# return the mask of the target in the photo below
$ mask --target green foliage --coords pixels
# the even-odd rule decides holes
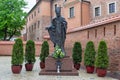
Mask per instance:
[[[57,59],[60,58],[64,58],[65,54],[65,53],[62,52],[61,48],[57,45],[56,44],[54,55],[53,53],[53,57]]]
[[[109,60],[108,56],[107,52],[108,54],[107,50],[107,46],[105,41],[100,41],[98,48],[98,53],[96,57],[95,66],[98,68],[106,69],[107,68],[109,64]]]
[[[23,43],[21,39],[16,39],[14,46],[13,44],[12,57],[12,62],[11,60],[12,65],[21,65],[22,64],[24,59],[23,54],[24,54],[23,49]]]
[[[25,55],[25,61],[28,63],[34,63],[36,61],[35,56],[35,45],[34,41],[30,40],[28,40],[26,44]]]
[[[74,45],[72,52],[73,52],[72,55],[73,60],[74,64],[80,63],[82,59],[82,48],[80,42],[75,42]]]
[[[43,62],[45,62],[45,58],[48,57],[49,53],[49,45],[47,41],[44,41],[41,48],[40,60]]]
[[[5,40],[10,40],[10,37],[11,39],[13,35],[17,35],[18,36],[20,35],[20,31],[22,30],[25,23],[26,22],[25,19],[26,14],[23,10],[27,4],[26,3],[24,0],[0,0],[0,33],[1,31],[0,35],[0,39]]]
[[[84,57],[84,64],[87,66],[94,66],[95,60],[95,53],[96,55],[94,44],[92,41],[89,41],[86,46]]]

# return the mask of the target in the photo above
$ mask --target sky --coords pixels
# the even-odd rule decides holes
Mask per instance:
[[[25,12],[29,12],[34,5],[36,4],[36,0],[25,0],[28,4],[26,7],[28,8],[24,9]]]

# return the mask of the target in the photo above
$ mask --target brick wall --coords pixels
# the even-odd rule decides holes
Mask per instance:
[[[87,29],[74,32],[67,34],[66,45],[67,54],[71,56],[72,52],[72,48],[75,41],[77,41],[81,42],[83,50],[83,55],[84,53],[85,47],[87,42],[90,40],[91,40],[95,43],[96,49],[97,52],[97,48],[100,40],[105,40],[107,44],[108,48],[109,59],[110,63],[109,64],[109,68],[110,70],[114,70],[115,71],[120,70],[120,58],[119,60],[120,54],[120,34],[119,36],[120,32],[120,21],[118,22],[116,22],[112,23],[99,26],[95,27],[96,28],[91,28]]]
[[[13,41],[0,41],[0,56],[11,56],[12,55],[12,51],[14,43]],[[39,56],[41,48],[41,44],[43,43],[39,42],[35,42],[35,47],[36,51],[35,52],[36,56]],[[24,46],[24,50],[25,50],[25,46],[26,42],[23,42]]]

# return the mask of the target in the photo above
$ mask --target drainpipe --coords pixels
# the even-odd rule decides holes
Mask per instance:
[[[83,20],[82,13],[82,4],[83,0],[81,0],[81,7],[80,5],[81,11],[81,25],[80,26],[84,25],[82,24]]]
[[[51,22],[52,20],[52,12],[53,8],[52,10],[53,0],[50,0],[50,12]]]

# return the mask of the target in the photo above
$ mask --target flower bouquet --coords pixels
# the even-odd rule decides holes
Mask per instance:
[[[54,55],[53,53],[53,58],[58,59],[64,58],[65,57],[65,53],[62,52],[61,48],[57,45],[55,48]]]

